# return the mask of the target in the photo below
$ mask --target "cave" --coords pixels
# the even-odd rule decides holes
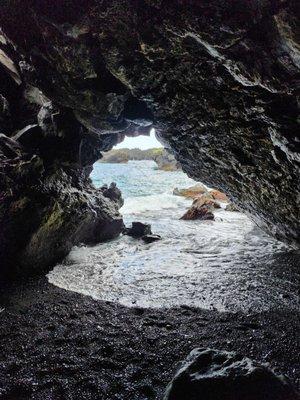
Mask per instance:
[[[298,399],[300,386],[299,333],[300,328],[299,291],[300,144],[299,127],[299,28],[300,6],[298,1],[148,0],[27,0],[3,0],[0,17],[0,399],[144,399],[281,400]],[[90,177],[95,162],[125,139],[149,135],[153,128],[161,143],[190,179],[225,193],[234,205],[255,227],[247,240],[248,250],[234,251],[234,240],[224,247],[228,263],[237,260],[247,273],[234,274],[224,269],[225,281],[219,273],[223,249],[216,247],[209,281],[196,269],[194,280],[195,291],[210,299],[206,307],[201,303],[150,305],[142,301],[120,304],[107,287],[99,297],[53,285],[45,276],[74,256],[74,250],[83,245],[90,249],[112,244],[102,257],[113,258],[124,235],[121,194],[115,187],[95,187]],[[205,256],[205,246],[201,241],[211,225],[198,223],[199,242],[192,235],[185,245],[201,264]],[[145,263],[173,268],[171,276],[181,273],[187,261],[178,254],[164,265],[163,253],[158,252],[156,261],[145,258]],[[250,267],[248,261],[266,242],[265,253]],[[236,292],[243,306],[236,310]],[[214,306],[223,299],[228,307]],[[159,279],[153,291],[161,292]],[[148,248],[161,248],[158,241]]]

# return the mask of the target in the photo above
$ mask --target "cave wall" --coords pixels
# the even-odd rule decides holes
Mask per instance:
[[[299,167],[300,163],[299,106],[299,67],[300,61],[299,28],[299,2],[276,0],[227,1],[221,0],[116,0],[60,1],[33,0],[27,1],[12,0],[4,2],[0,18],[2,28],[0,60],[2,65],[0,131],[11,138],[27,125],[36,125],[23,137],[30,154],[36,154],[59,177],[61,168],[70,176],[82,176],[102,150],[107,150],[127,135],[147,133],[153,123],[162,142],[170,148],[188,175],[209,185],[220,188],[260,226],[274,236],[299,247]],[[6,191],[10,184],[6,181],[2,184]],[[16,198],[23,197],[21,188]],[[61,187],[65,189],[66,183],[61,181]],[[46,182],[44,174],[39,180]],[[77,188],[81,192],[85,183]]]

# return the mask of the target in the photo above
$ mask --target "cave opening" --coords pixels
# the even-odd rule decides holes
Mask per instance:
[[[220,191],[188,177],[170,152],[166,150],[156,137],[155,130],[151,129],[148,135],[127,137],[107,152],[102,153],[102,158],[95,162],[90,177],[95,187],[108,198],[117,203],[124,225],[121,235],[109,241],[94,245],[79,245],[74,247],[64,261],[58,264],[48,276],[50,282],[67,289],[92,296],[97,299],[115,302],[128,307],[161,308],[185,305],[209,310],[216,309],[221,312],[247,310],[265,311],[271,307],[292,306],[295,295],[291,282],[282,281],[278,273],[282,253],[288,250],[287,246],[265,234]],[[272,265],[266,266],[266,258]],[[282,297],[283,290],[287,295]]]

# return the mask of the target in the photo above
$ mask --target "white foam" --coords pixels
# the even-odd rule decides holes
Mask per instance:
[[[143,214],[145,222],[151,223],[153,231],[162,235],[164,240],[149,245],[126,236],[110,242],[91,247],[75,247],[65,261],[56,267],[48,276],[50,282],[66,289],[90,295],[95,298],[117,302],[127,306],[154,307],[171,307],[184,304],[208,309],[212,307],[221,310],[248,310],[255,306],[256,310],[266,310],[275,306],[284,306],[286,300],[280,296],[281,291],[289,286],[289,282],[276,282],[270,267],[273,256],[288,249],[285,245],[261,233],[245,215],[235,212],[217,211],[215,222],[183,221],[178,219],[182,210],[175,209],[171,213],[169,209],[160,213],[160,218],[156,220],[156,211]],[[134,220],[134,215],[127,215],[127,224]],[[289,301],[294,301],[292,294]]]
[[[123,214],[141,214],[150,211],[157,211],[170,209],[176,209],[179,207],[183,207],[190,206],[191,202],[182,197],[178,196],[168,193],[162,193],[164,194],[153,195],[134,197],[130,197],[126,199],[124,205],[120,211]]]

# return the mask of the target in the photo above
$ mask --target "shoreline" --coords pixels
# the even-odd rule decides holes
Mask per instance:
[[[289,377],[296,387],[300,389],[300,344],[298,338],[300,327],[300,312],[274,311],[249,314],[212,311],[185,306],[168,309],[152,309],[130,308],[61,289],[51,284],[44,277],[0,288],[0,309],[5,309],[0,314],[0,399],[10,400],[23,399],[72,399],[135,400],[160,399],[168,383],[175,373],[179,362],[185,358],[191,350],[197,347],[207,347],[225,350],[233,350],[258,361],[268,363],[273,368]]]

